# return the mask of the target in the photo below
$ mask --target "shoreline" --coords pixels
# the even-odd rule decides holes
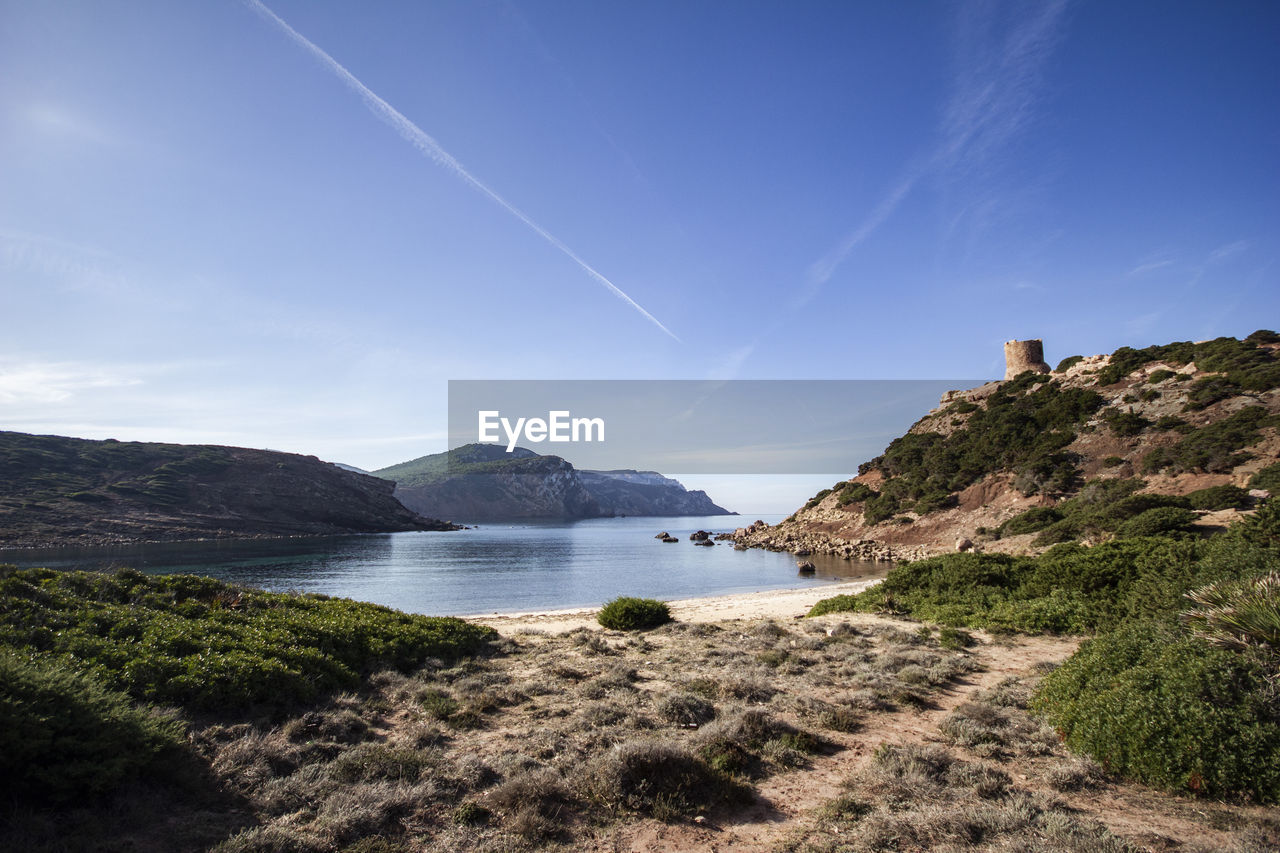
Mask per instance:
[[[715,622],[738,619],[800,619],[820,600],[837,595],[858,593],[881,582],[882,578],[839,582],[829,585],[767,590],[673,600],[667,602],[675,621],[696,623]],[[525,631],[559,633],[580,628],[605,631],[596,621],[599,606],[540,611],[499,612],[459,615],[460,619],[494,628],[504,634]]]

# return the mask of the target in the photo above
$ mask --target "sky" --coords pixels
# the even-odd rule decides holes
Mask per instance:
[[[1280,327],[1280,5],[1273,2],[979,2],[472,0],[356,3],[327,0],[49,0],[0,0],[0,429],[86,437],[270,447],[374,469],[444,449],[449,379],[935,379],[1002,376],[1003,340],[1043,337],[1047,359]],[[807,483],[774,493],[741,509],[787,511],[815,490]]]

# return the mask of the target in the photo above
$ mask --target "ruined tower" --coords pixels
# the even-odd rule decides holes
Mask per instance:
[[[1004,343],[1004,351],[1006,363],[1005,379],[1009,380],[1024,372],[1029,371],[1044,374],[1049,373],[1050,369],[1043,359],[1043,346],[1041,338],[1031,340],[1012,340]]]

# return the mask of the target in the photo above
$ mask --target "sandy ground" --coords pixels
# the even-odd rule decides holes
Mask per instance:
[[[873,579],[794,589],[775,590],[679,600],[668,602],[675,620],[686,622],[719,622],[724,620],[765,618],[782,619],[802,618],[819,600],[837,595],[858,593],[880,581]],[[461,617],[466,620],[490,626],[504,634],[533,630],[558,633],[581,627],[600,629],[594,617],[599,608],[578,608],[541,612],[475,614]]]

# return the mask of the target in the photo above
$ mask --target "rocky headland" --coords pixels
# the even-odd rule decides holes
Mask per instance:
[[[1053,371],[1043,362],[1040,341],[1006,343],[1008,379],[948,393],[882,455],[862,465],[856,475],[821,491],[781,524],[740,527],[732,538],[741,546],[837,555],[850,559],[912,560],[960,549],[1033,554],[1064,540],[1089,544],[1110,538],[1123,526],[1177,519],[1192,527],[1222,527],[1250,509],[1280,475],[1280,335],[1262,330],[1243,340],[1223,338],[1066,358]]]

